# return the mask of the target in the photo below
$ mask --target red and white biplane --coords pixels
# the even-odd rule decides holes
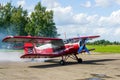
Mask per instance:
[[[83,52],[85,52],[89,53],[89,51],[95,50],[93,49],[87,49],[86,46],[86,41],[89,40],[93,39],[94,38],[101,37],[99,36],[91,36],[79,37],[66,39],[54,38],[43,37],[23,36],[8,36],[6,37],[1,41],[6,42],[11,42],[20,43],[20,42],[24,43],[24,47],[23,45],[24,51],[24,55],[23,55],[19,58],[50,58],[61,57],[62,59],[60,60],[60,64],[63,65],[64,65],[66,61],[69,58],[73,58],[71,59],[77,60],[78,63],[82,63],[82,59],[80,57],[79,59],[77,55]]]

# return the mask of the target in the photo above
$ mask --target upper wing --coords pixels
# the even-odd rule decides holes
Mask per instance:
[[[59,38],[52,38],[44,37],[40,37],[26,36],[7,36],[9,37],[6,37],[1,41],[6,42],[24,42],[22,43],[26,42],[30,42],[34,43],[38,42],[41,43],[45,43],[57,40],[63,40]],[[101,36],[82,36],[84,37],[80,37],[70,38],[66,40],[69,41],[73,41],[71,42],[79,41],[81,39],[91,39],[96,38]]]
[[[85,36],[73,38],[70,39],[80,40],[78,39],[92,39],[100,37],[99,35],[95,36]]]
[[[45,43],[50,42],[56,40],[63,40],[59,38],[52,38],[44,37],[40,37],[26,36],[9,36],[7,37],[6,37],[1,41],[6,42],[24,42],[22,43],[26,42],[39,43]]]
[[[95,36],[87,36],[77,37],[71,38],[64,40],[65,43],[72,42],[77,42],[81,39],[88,39],[88,40],[100,37],[99,35]]]

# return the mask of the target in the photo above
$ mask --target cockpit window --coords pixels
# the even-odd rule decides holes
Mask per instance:
[[[64,44],[73,43],[78,42],[78,40],[70,39],[65,39],[63,40]]]

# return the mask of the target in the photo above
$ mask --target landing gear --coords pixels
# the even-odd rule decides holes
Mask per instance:
[[[68,58],[72,58],[73,60],[77,60],[78,63],[82,63],[84,61],[80,58],[78,58],[76,54],[72,54],[74,55],[70,55],[62,56],[62,60],[59,62],[61,65],[65,65],[66,62]]]
[[[61,65],[65,65],[65,61],[63,60],[61,60],[60,63]]]
[[[84,61],[80,58],[76,61],[78,61],[78,63],[82,63]]]

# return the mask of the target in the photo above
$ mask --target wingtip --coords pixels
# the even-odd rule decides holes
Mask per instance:
[[[1,42],[6,42],[6,40],[10,38],[14,38],[14,36],[7,36],[1,40],[3,41]]]

